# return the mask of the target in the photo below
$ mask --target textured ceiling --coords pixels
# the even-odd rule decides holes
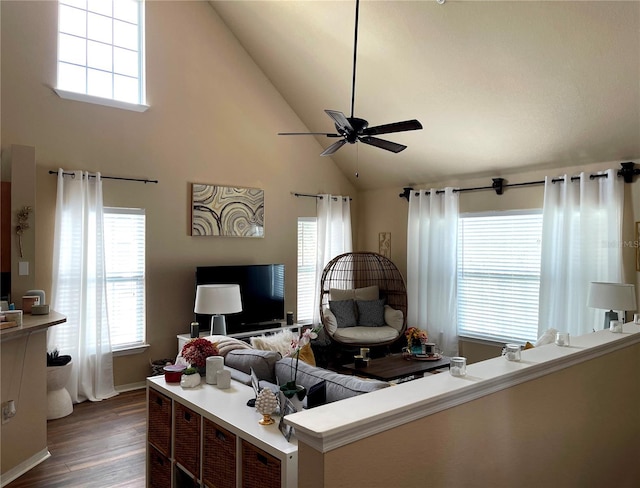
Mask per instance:
[[[581,1],[448,1],[442,5],[433,0],[407,1],[361,1],[360,10],[355,116],[368,120],[371,126],[417,117],[425,129],[380,137],[409,146],[398,155],[363,144],[345,145],[331,158],[360,189],[429,183],[473,176],[504,176],[522,170],[640,158],[640,1]],[[273,134],[284,144],[295,144],[298,136],[276,136],[278,132],[334,132],[334,127],[324,108],[350,113],[355,1],[213,1],[209,2],[303,123],[297,127],[273,127]],[[317,136],[323,149],[336,140]]]

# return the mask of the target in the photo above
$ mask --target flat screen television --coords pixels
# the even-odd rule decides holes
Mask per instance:
[[[260,265],[201,266],[196,268],[196,285],[207,284],[239,284],[243,311],[239,313],[225,315],[228,334],[264,329],[276,326],[285,318],[284,283],[285,271],[284,264],[264,264]],[[208,330],[210,326],[211,316],[207,315],[196,314],[196,321],[200,324],[201,330]]]

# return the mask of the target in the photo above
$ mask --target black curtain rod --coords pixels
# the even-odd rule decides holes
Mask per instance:
[[[541,185],[545,183],[545,180],[534,181],[510,184],[506,184],[504,178],[492,178],[493,184],[489,186],[453,189],[454,192],[463,192],[489,190],[495,190],[497,195],[502,195],[505,188],[512,187],[519,187]],[[617,175],[624,178],[625,183],[633,183],[633,177],[640,174],[640,169],[634,168],[635,163],[631,162],[621,163],[622,168],[618,170]],[[409,201],[410,194],[414,189],[411,187],[405,187],[398,197],[403,198]],[[594,179],[608,176],[606,173],[604,174],[595,174],[589,175],[590,179]],[[565,178],[553,178],[552,183],[564,182]],[[569,181],[576,181],[581,178],[578,176],[572,176]],[[444,193],[445,190],[437,190],[436,194]],[[416,192],[415,196],[419,196],[419,192]],[[425,193],[430,195],[430,192]]]
[[[120,180],[127,181],[131,181],[147,183],[158,183],[158,180],[154,180],[134,178],[121,177],[107,176],[101,176],[101,179]],[[75,173],[69,172],[63,172],[63,176],[70,176],[75,177]],[[57,175],[58,171],[49,170],[49,174],[53,174]],[[97,176],[93,174],[87,175],[91,178],[95,178]]]
[[[291,194],[296,197],[305,197],[314,198],[322,200],[324,196],[320,195],[307,194],[299,193],[295,193],[295,192]],[[332,200],[337,201],[337,197],[332,197]],[[349,201],[353,200],[351,199],[353,198],[349,197]]]

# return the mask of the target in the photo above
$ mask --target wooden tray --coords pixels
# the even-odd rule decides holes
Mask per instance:
[[[412,355],[411,359],[413,360],[424,361],[437,361],[442,359],[442,355],[438,354],[430,356],[424,355]]]

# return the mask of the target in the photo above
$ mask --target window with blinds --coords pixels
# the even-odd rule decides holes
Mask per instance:
[[[541,256],[542,212],[533,210],[501,213],[464,214],[459,217],[458,252],[458,283],[457,287],[458,301],[458,332],[459,336],[502,342],[522,343],[536,340],[538,333],[538,312]]]
[[[298,219],[298,249],[297,272],[297,317],[296,321],[299,323],[310,323],[313,321],[314,309],[313,311],[316,280],[316,261],[317,239],[317,222],[315,217],[304,218],[302,217]]]
[[[143,344],[145,339],[145,209],[115,208],[104,208],[104,232],[108,314],[112,346],[114,350],[125,349]]]

